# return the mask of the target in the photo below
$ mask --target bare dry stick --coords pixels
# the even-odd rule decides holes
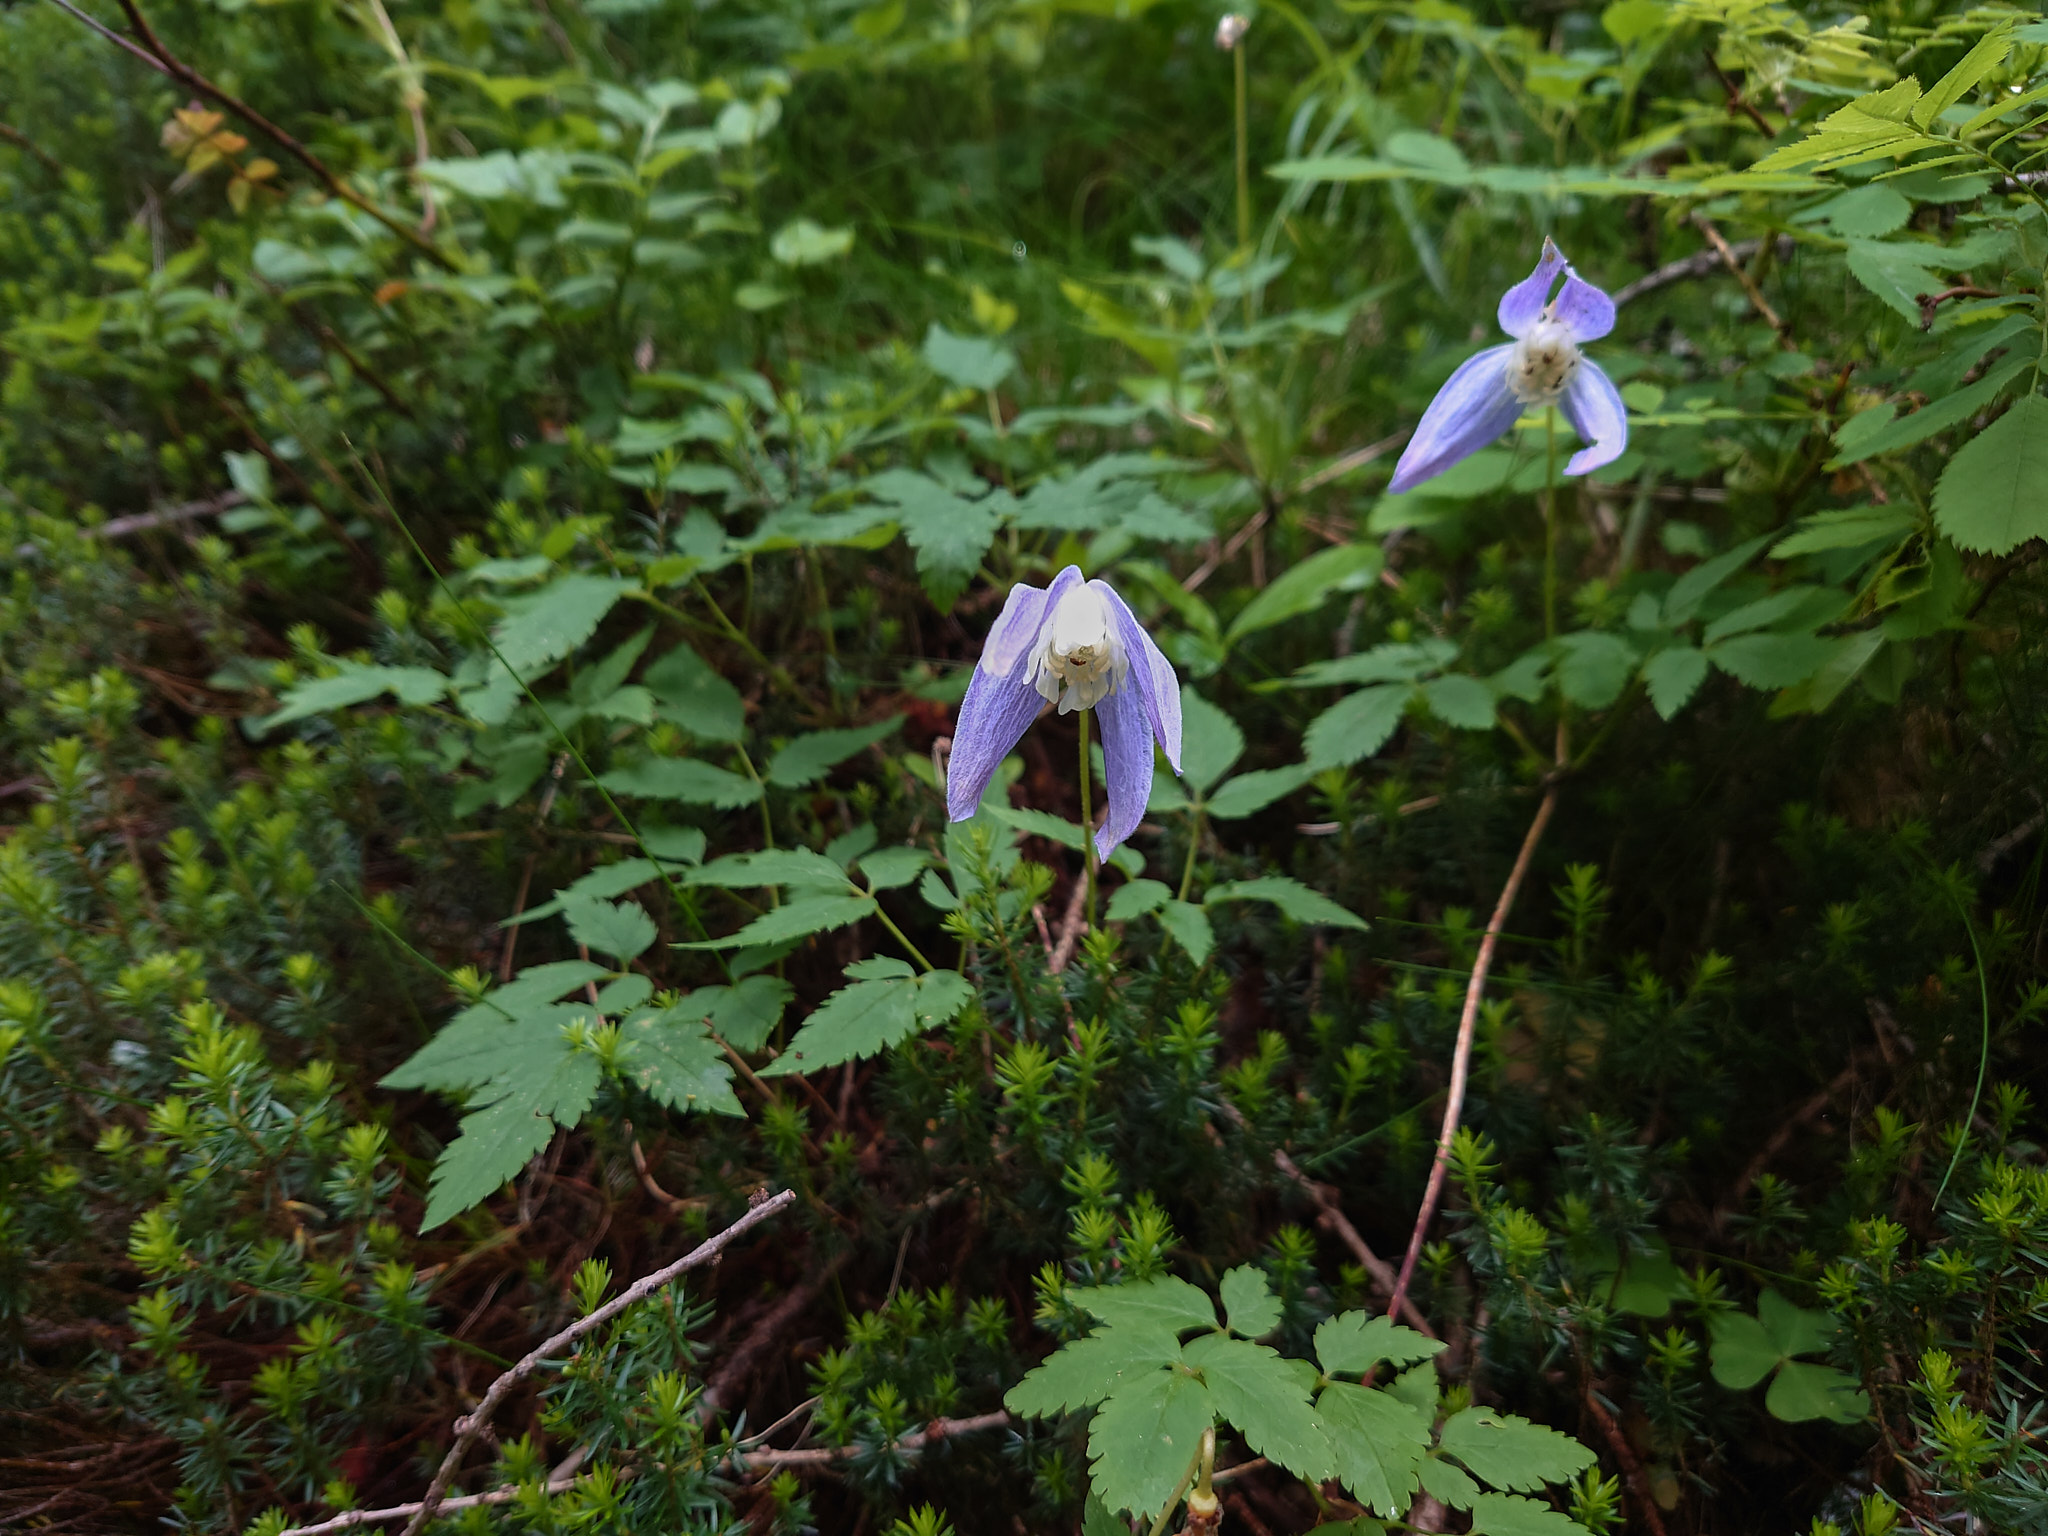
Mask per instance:
[[[792,1468],[828,1466],[860,1455],[863,1449],[855,1444],[844,1447],[749,1451],[737,1452],[732,1459],[744,1468]],[[1005,1411],[998,1410],[969,1418],[934,1420],[923,1429],[904,1436],[894,1444],[898,1450],[918,1450],[959,1435],[1007,1426],[1011,1416]]]
[[[1284,1150],[1275,1150],[1274,1163],[1280,1172],[1304,1190],[1319,1209],[1319,1224],[1336,1233],[1358,1260],[1382,1295],[1393,1296],[1397,1278],[1392,1267],[1374,1253],[1343,1212],[1332,1190],[1308,1177]],[[1436,1338],[1435,1332],[1414,1304],[1403,1299],[1402,1313],[1410,1324],[1427,1337]]]
[[[467,1451],[510,1391],[549,1358],[688,1271],[712,1261],[733,1241],[791,1204],[796,1198],[793,1191],[785,1190],[761,1201],[725,1230],[709,1238],[681,1258],[638,1281],[614,1299],[542,1343],[494,1381],[474,1412],[455,1421],[456,1439],[431,1480],[424,1498],[412,1513],[403,1536],[416,1536],[442,1505],[443,1495]]]
[[[1468,986],[1456,1040],[1445,1113],[1424,1196],[1388,1309],[1388,1316],[1401,1314],[1408,1301],[1408,1290],[1446,1181],[1450,1150],[1460,1123],[1479,1006],[1499,939],[1544,830],[1556,806],[1558,790],[1554,781],[1545,791],[1482,939]]]
[[[381,1509],[348,1511],[318,1524],[288,1529],[283,1536],[325,1536],[371,1524],[381,1524],[407,1518],[422,1507],[415,1503]],[[444,1499],[438,1507],[441,1513],[477,1507],[487,1507],[512,1502],[521,1496],[521,1489],[513,1484],[483,1493]],[[550,1475],[545,1486],[549,1493],[563,1492],[572,1486],[586,1453],[580,1446]]]

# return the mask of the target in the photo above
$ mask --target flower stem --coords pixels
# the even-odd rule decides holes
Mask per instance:
[[[1086,887],[1084,932],[1092,932],[1096,922],[1097,896],[1097,862],[1093,837],[1092,793],[1092,764],[1089,750],[1091,710],[1085,709],[1078,712],[1079,772],[1082,842]]]
[[[1184,902],[1189,899],[1204,822],[1202,811],[1199,804],[1190,810],[1189,847],[1177,898]]]
[[[1232,50],[1234,66],[1235,94],[1235,148],[1237,234],[1239,251],[1248,251],[1251,244],[1251,211],[1248,166],[1248,89],[1247,46],[1243,38]]]
[[[1543,579],[1543,603],[1546,640],[1553,640],[1557,632],[1556,610],[1557,592],[1556,561],[1557,527],[1556,514],[1557,470],[1556,459],[1556,411],[1554,406],[1546,408],[1545,423],[1546,451],[1546,472],[1544,501],[1545,547]]]

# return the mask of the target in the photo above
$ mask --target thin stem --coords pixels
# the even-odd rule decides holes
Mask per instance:
[[[928,973],[936,969],[919,949],[881,907],[877,901],[875,915],[885,928],[921,967]]]
[[[1240,253],[1250,250],[1252,222],[1248,165],[1248,76],[1246,39],[1241,39],[1233,50],[1235,93],[1235,152],[1237,239]]]
[[[1398,1316],[1403,1308],[1417,1263],[1446,1181],[1450,1151],[1460,1124],[1480,1003],[1501,933],[1532,862],[1533,855],[1555,807],[1558,791],[1554,781],[1546,790],[1483,937],[1469,981],[1455,1045],[1446,1108],[1424,1195],[1388,1308],[1388,1316]]]
[[[1543,603],[1546,640],[1554,640],[1557,632],[1556,608],[1557,592],[1556,561],[1557,523],[1555,506],[1557,487],[1556,442],[1556,409],[1548,406],[1545,413],[1546,471],[1544,502],[1545,544],[1543,580]]]
[[[1184,902],[1189,900],[1204,821],[1201,803],[1197,802],[1190,809],[1189,847],[1177,898]]]
[[[1078,712],[1079,772],[1082,843],[1086,883],[1085,914],[1085,930],[1092,933],[1096,923],[1097,895],[1097,861],[1093,837],[1092,788],[1092,764],[1089,750],[1091,710],[1084,709]]]

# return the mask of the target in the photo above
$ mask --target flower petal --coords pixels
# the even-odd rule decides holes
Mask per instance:
[[[1100,590],[1108,605],[1131,669],[1120,690],[1135,690],[1141,702],[1150,732],[1164,752],[1176,775],[1181,772],[1182,716],[1179,681],[1169,661],[1123,599],[1105,582],[1098,580],[1091,584]]]
[[[1012,589],[1001,613],[987,635],[978,667],[999,677],[1010,677],[1015,673],[1017,665],[1032,649],[1042,623],[1049,609],[1049,591],[1024,583],[1017,583]]]
[[[1580,278],[1574,270],[1569,272],[1556,301],[1553,315],[1570,330],[1574,340],[1582,344],[1606,336],[1615,327],[1616,305],[1604,291]]]
[[[1592,360],[1583,358],[1558,406],[1573,428],[1590,445],[1576,453],[1563,469],[1566,475],[1582,475],[1617,459],[1626,447],[1628,435],[1626,408],[1614,383]]]
[[[1546,236],[1539,261],[1529,277],[1508,290],[1502,297],[1498,309],[1499,324],[1510,336],[1521,338],[1534,325],[1547,304],[1558,272],[1567,268],[1565,258],[1550,239]]]
[[[1503,435],[1521,414],[1522,407],[1507,385],[1507,364],[1513,345],[1504,345],[1484,350],[1462,364],[1433,399],[1403,453],[1388,488],[1396,494],[1428,480]]]
[[[1152,785],[1154,730],[1141,689],[1127,685],[1112,692],[1095,707],[1103,747],[1107,793],[1107,815],[1094,837],[1098,858],[1104,860],[1135,831],[1144,813]],[[1141,663],[1133,657],[1134,678]]]
[[[953,822],[972,819],[998,767],[1046,704],[1027,678],[1000,677],[977,665],[961,706],[947,768],[947,801],[949,817]]]

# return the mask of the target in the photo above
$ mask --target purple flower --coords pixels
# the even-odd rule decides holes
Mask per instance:
[[[948,769],[948,811],[954,822],[972,818],[994,773],[1047,703],[1056,703],[1061,714],[1092,707],[1099,718],[1107,784],[1108,814],[1095,839],[1098,855],[1104,859],[1135,830],[1148,800],[1153,776],[1153,743],[1156,739],[1177,775],[1180,771],[1182,720],[1179,686],[1171,666],[1120,596],[1104,580],[1085,580],[1079,567],[1067,566],[1046,589],[1017,583],[991,630],[961,706]]]
[[[1539,263],[1530,276],[1506,292],[1498,308],[1499,324],[1515,341],[1483,351],[1462,364],[1433,399],[1401,457],[1388,489],[1402,493],[1444,471],[1504,434],[1529,406],[1556,406],[1588,446],[1575,454],[1564,468],[1567,475],[1582,475],[1619,457],[1627,443],[1626,409],[1612,381],[1579,348],[1610,333],[1617,310],[1607,294],[1581,279],[1547,236]],[[1561,271],[1566,279],[1554,299],[1550,293]]]

